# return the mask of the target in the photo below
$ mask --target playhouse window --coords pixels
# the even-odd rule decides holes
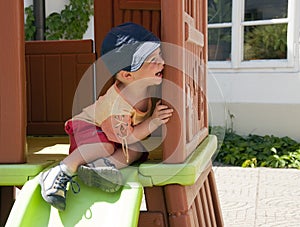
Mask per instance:
[[[208,58],[211,67],[214,68],[273,67],[284,67],[291,66],[294,55],[294,33],[293,29],[295,18],[295,8],[297,8],[297,0],[208,0]]]

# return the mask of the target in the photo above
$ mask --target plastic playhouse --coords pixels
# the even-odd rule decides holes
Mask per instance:
[[[23,1],[1,1],[0,6],[0,29],[7,31],[1,35],[1,43],[5,43],[0,54],[1,69],[0,82],[0,221],[0,225],[9,227],[22,226],[173,226],[224,226],[211,161],[217,148],[217,137],[208,134],[208,115],[206,95],[207,29],[207,0],[185,0],[181,1],[165,0],[94,0],[95,50],[93,54],[93,40],[67,41],[42,41],[24,42],[23,19]],[[165,59],[183,68],[166,66],[164,76],[184,92],[171,92],[172,86],[162,84],[162,98],[171,103],[176,111],[175,115],[163,131],[162,136],[143,142],[147,146],[162,140],[162,144],[151,153],[149,160],[138,166],[131,166],[121,169],[126,181],[121,190],[115,193],[108,193],[86,186],[79,181],[81,190],[79,194],[67,193],[68,204],[65,212],[60,212],[45,202],[41,197],[37,174],[59,162],[67,153],[68,142],[66,137],[57,135],[62,133],[62,124],[71,116],[72,100],[78,81],[88,67],[97,57],[103,37],[110,28],[125,21],[132,21],[141,24],[161,38],[163,42],[180,47],[176,49],[176,55],[167,54]],[[58,74],[66,77],[60,80],[72,81],[72,87],[64,87],[64,83],[53,82]],[[15,197],[15,186],[21,189],[19,194]],[[36,138],[28,135],[47,135],[47,137]],[[58,108],[63,103],[69,110]],[[6,24],[6,19],[12,17],[11,23]],[[91,98],[91,94],[87,94],[87,99]],[[145,208],[141,209],[141,204],[145,204]],[[64,64],[57,64],[58,60]]]

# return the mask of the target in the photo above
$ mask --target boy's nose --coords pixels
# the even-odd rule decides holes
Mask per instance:
[[[157,63],[164,65],[165,63],[165,62],[162,56],[160,56],[157,61]]]

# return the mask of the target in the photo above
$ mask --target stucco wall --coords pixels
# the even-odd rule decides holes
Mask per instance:
[[[282,72],[280,73],[217,73],[209,75],[208,86],[208,98],[212,110],[211,123],[215,125],[222,125],[226,120],[228,128],[233,124],[233,130],[240,134],[245,135],[252,133],[264,135],[288,136],[300,142],[300,72]],[[224,110],[225,114],[222,112]]]

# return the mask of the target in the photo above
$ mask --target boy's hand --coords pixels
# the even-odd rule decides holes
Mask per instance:
[[[174,110],[170,108],[166,105],[161,104],[161,100],[159,100],[156,104],[155,108],[151,117],[152,119],[151,123],[156,125],[157,127],[163,124],[166,124],[169,120],[172,115],[173,111]]]

